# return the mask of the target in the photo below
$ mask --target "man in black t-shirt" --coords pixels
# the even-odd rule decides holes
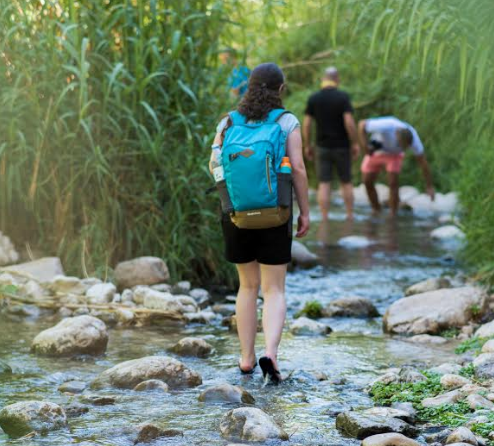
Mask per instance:
[[[317,196],[323,220],[327,220],[330,206],[330,185],[332,178],[332,170],[336,168],[340,181],[348,220],[353,220],[353,186],[351,180],[351,162],[358,157],[360,150],[356,125],[353,116],[353,108],[348,94],[338,89],[339,81],[339,75],[336,68],[331,67],[326,70],[323,78],[321,90],[311,96],[308,101],[303,124],[303,137],[305,145],[305,154],[308,159],[314,159],[314,152],[311,142],[311,130],[313,119],[316,123],[316,139],[317,143],[316,158],[316,169],[319,183]]]

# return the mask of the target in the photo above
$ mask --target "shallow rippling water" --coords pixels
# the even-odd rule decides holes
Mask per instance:
[[[73,360],[38,358],[29,353],[30,342],[39,331],[53,325],[54,321],[14,321],[0,315],[0,357],[8,362],[14,370],[13,377],[0,381],[0,407],[22,400],[43,399],[64,405],[81,399],[60,394],[57,389],[63,382],[74,379],[89,382],[100,372],[122,361],[155,354],[168,354],[167,349],[185,335],[203,336],[216,348],[215,353],[208,359],[185,358],[181,360],[202,374],[204,383],[199,388],[165,394],[114,390],[98,391],[100,395],[117,396],[117,404],[110,406],[92,406],[88,414],[70,420],[70,429],[31,439],[10,440],[0,432],[0,445],[91,445],[126,446],[132,444],[130,429],[141,422],[155,422],[184,431],[184,437],[160,439],[154,445],[200,445],[223,446],[230,443],[220,437],[218,426],[221,416],[235,406],[225,404],[207,405],[196,401],[201,390],[211,385],[222,383],[240,384],[255,396],[257,406],[274,416],[291,436],[289,445],[356,445],[361,442],[341,437],[334,427],[335,413],[343,409],[371,406],[371,401],[362,389],[385,368],[418,360],[427,364],[437,364],[452,358],[451,347],[425,347],[382,335],[381,319],[326,319],[335,331],[328,337],[295,337],[287,332],[283,338],[280,361],[283,372],[291,377],[278,388],[263,387],[260,372],[253,377],[240,377],[236,365],[238,354],[238,339],[222,327],[189,326],[183,329],[111,329],[107,356],[94,360]],[[290,273],[287,282],[289,318],[307,301],[316,299],[324,304],[339,297],[357,295],[371,298],[381,313],[395,300],[402,296],[404,288],[415,282],[444,274],[454,275],[460,271],[447,249],[432,242],[428,234],[438,224],[433,220],[418,220],[409,215],[400,216],[395,222],[385,218],[373,219],[360,210],[353,225],[344,224],[340,208],[335,208],[329,227],[315,223],[306,244],[323,258],[323,265],[310,270]],[[371,242],[367,247],[351,249],[338,246],[337,241],[350,235],[366,236]],[[325,372],[329,377],[328,381],[317,382],[312,373],[317,371]],[[260,334],[258,344],[261,355],[262,338]],[[274,445],[280,442],[264,443]]]

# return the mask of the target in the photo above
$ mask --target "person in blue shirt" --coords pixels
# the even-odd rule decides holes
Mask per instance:
[[[228,84],[231,96],[236,99],[240,99],[247,90],[249,77],[251,72],[247,66],[239,64],[237,58],[237,53],[233,48],[228,48],[220,53],[220,59],[223,65],[232,67],[232,71],[228,77]]]

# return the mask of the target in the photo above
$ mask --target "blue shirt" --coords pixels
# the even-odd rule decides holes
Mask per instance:
[[[244,66],[238,66],[233,69],[229,77],[229,85],[231,89],[239,89],[239,96],[242,96],[247,91],[248,85],[248,80],[250,75],[250,71],[248,67]]]

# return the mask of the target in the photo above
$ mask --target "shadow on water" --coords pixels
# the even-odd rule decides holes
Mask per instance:
[[[74,360],[37,358],[29,353],[30,342],[39,331],[54,324],[48,321],[27,322],[0,318],[0,356],[14,368],[14,377],[0,380],[0,406],[28,399],[43,399],[64,405],[80,400],[79,396],[67,396],[56,390],[63,382],[74,379],[89,382],[102,371],[119,362],[148,355],[167,354],[170,347],[184,335],[200,335],[214,345],[216,352],[208,359],[184,358],[185,363],[202,374],[204,383],[200,388],[164,394],[115,390],[97,391],[103,395],[111,395],[117,398],[115,406],[91,406],[88,414],[70,420],[70,429],[27,440],[10,440],[0,433],[0,444],[31,446],[49,445],[58,446],[72,444],[126,446],[132,444],[131,428],[142,422],[156,422],[184,431],[184,437],[157,439],[156,445],[200,445],[223,446],[230,443],[220,437],[218,425],[222,415],[234,406],[225,404],[205,405],[197,400],[200,391],[208,386],[225,382],[242,385],[256,397],[256,404],[279,420],[290,435],[290,445],[358,445],[358,441],[341,437],[334,427],[335,415],[342,410],[368,406],[372,404],[364,389],[372,379],[386,368],[419,360],[426,365],[452,360],[451,347],[426,347],[383,335],[379,317],[372,319],[326,319],[335,331],[329,337],[298,337],[285,333],[280,357],[283,370],[290,378],[278,388],[264,387],[259,372],[253,377],[240,377],[236,365],[239,347],[237,337],[221,327],[194,326],[183,329],[149,328],[112,330],[107,355],[98,359]],[[383,216],[375,220],[360,210],[352,224],[346,224],[338,207],[327,225],[314,225],[306,244],[322,257],[322,265],[310,270],[290,273],[287,280],[287,295],[290,319],[307,301],[316,299],[325,304],[336,298],[353,295],[371,298],[381,313],[394,301],[402,296],[404,287],[421,280],[445,274],[456,274],[458,267],[443,248],[432,243],[428,234],[436,225],[433,220],[414,220],[411,215],[404,215],[393,221]],[[356,236],[364,237],[347,244],[340,242],[343,237]],[[320,382],[316,375],[323,371],[329,378]],[[257,344],[262,346],[262,333]],[[280,442],[265,443],[274,446]]]

